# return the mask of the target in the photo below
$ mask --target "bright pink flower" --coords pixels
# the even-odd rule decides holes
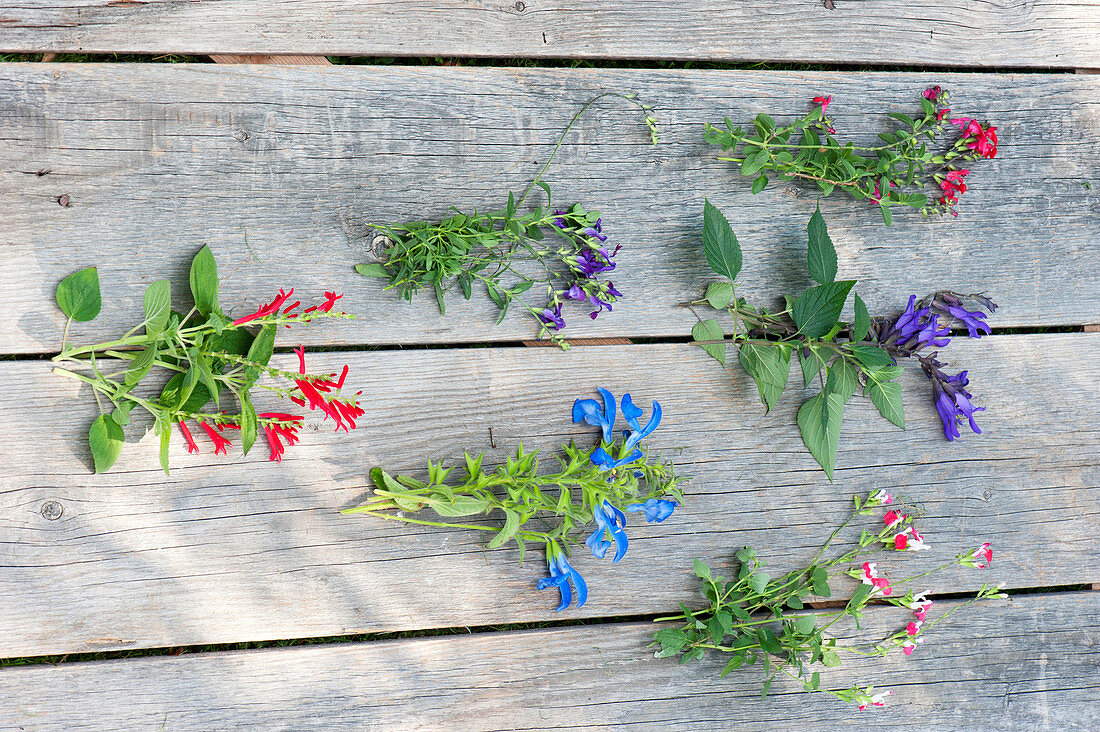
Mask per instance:
[[[936,111],[936,121],[938,122],[942,121],[945,116],[950,113],[951,109],[947,108]]]
[[[906,627],[906,631],[907,635],[911,636],[915,636],[919,634],[922,623],[918,621],[910,621]]]
[[[813,103],[821,105],[821,110],[823,116],[826,112],[828,107],[831,102],[831,95],[827,96],[818,96],[813,98]]]
[[[200,425],[214,444],[215,451],[215,455],[219,454],[227,454],[227,448],[232,443],[220,433],[221,427],[219,426],[217,430],[212,427],[206,422],[200,422]]]
[[[864,710],[869,706],[875,706],[880,707],[885,706],[885,698],[893,692],[888,691],[870,696],[861,694],[856,700],[857,706],[860,711]]]
[[[920,535],[914,527],[910,526],[903,531],[894,536],[894,541],[895,549],[900,550],[917,551],[929,548],[926,544],[922,535]]]
[[[882,488],[871,493],[869,497],[867,505],[872,506],[883,505],[887,505],[891,504],[893,499],[887,491]]]
[[[181,431],[184,436],[186,441],[188,444],[188,453],[195,454],[199,453],[199,448],[184,420],[179,420],[179,426]]]
[[[238,319],[232,322],[232,326],[238,326],[250,322],[259,318],[276,314],[294,292],[293,287],[289,292],[285,292],[281,289],[275,299],[270,303],[262,307],[255,312],[251,314]]]
[[[892,528],[897,525],[907,520],[908,516],[893,510],[886,512],[883,518],[884,522],[888,528]]]
[[[270,449],[269,461],[280,462],[285,451],[285,446],[281,440],[285,440],[287,445],[295,445],[299,440],[297,432],[299,426],[297,423],[303,421],[303,417],[282,413],[262,413],[257,416],[262,420],[277,420],[281,422],[291,422],[291,425],[272,424],[274,425],[262,424]]]
[[[908,605],[909,609],[913,610],[917,621],[924,623],[928,609],[935,603],[932,600],[925,597],[925,593],[920,593],[913,596],[913,601]]]
[[[924,643],[925,639],[922,637],[918,637],[911,640],[907,640],[903,642],[902,649],[903,653],[907,656],[913,655],[912,654],[918,644]]]
[[[325,293],[326,299],[321,305],[313,306],[305,310],[304,313],[309,313],[315,311],[326,312],[330,312],[338,299],[340,299],[344,295],[326,291]]]
[[[976,120],[968,118],[951,119],[951,123],[957,125],[966,138],[974,138],[967,146],[970,150],[975,150],[983,157],[990,159],[995,157],[998,140],[996,133],[997,128],[992,126],[985,128]]]
[[[935,101],[940,96],[941,92],[941,87],[937,85],[927,89],[922,92],[922,96],[926,99],[931,101]]]
[[[991,565],[992,557],[993,553],[989,542],[983,544],[968,554],[963,556],[962,563],[979,569],[984,569]]]
[[[883,595],[888,596],[892,594],[892,590],[887,579],[876,575],[877,563],[865,562],[863,565],[862,583],[870,585],[873,587],[871,594],[873,595],[876,591],[880,591]]]

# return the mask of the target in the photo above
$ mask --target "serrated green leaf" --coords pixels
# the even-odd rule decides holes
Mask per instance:
[[[147,335],[154,336],[159,334],[165,330],[171,308],[170,299],[170,282],[166,279],[153,282],[146,288],[143,299],[144,310],[146,321],[145,329]]]
[[[712,341],[723,340],[725,336],[718,321],[714,319],[697,322],[692,329],[692,336],[694,341]],[[703,350],[718,361],[724,366],[726,355],[726,343],[706,343],[699,345]]]
[[[803,440],[811,454],[822,468],[828,477],[832,480],[843,413],[844,402],[839,395],[822,391],[803,404],[798,413],[797,420]]]
[[[710,580],[712,576],[709,566],[699,558],[695,558],[693,561],[693,570],[696,576],[704,580]]]
[[[801,333],[808,338],[818,338],[827,333],[836,325],[849,292],[855,284],[855,281],[838,281],[809,288],[795,301],[791,314]]]
[[[834,282],[837,272],[837,255],[833,244],[828,234],[826,225],[818,207],[810,218],[807,229],[808,235],[807,261],[810,275],[817,282],[823,285]]]
[[[858,388],[858,374],[856,368],[843,359],[837,359],[828,367],[825,387],[825,391],[839,396],[842,404],[850,400]]]
[[[505,509],[506,518],[504,526],[493,538],[488,544],[488,549],[495,549],[501,546],[514,536],[517,532],[520,526],[520,515],[516,511],[509,509]]]
[[[93,266],[73,273],[63,279],[58,285],[56,291],[56,300],[59,307],[65,315],[76,321],[85,322],[94,319],[99,313],[101,309],[101,298],[98,274],[97,268]]]
[[[848,348],[858,361],[869,371],[874,372],[895,364],[894,360],[885,349],[877,345],[865,344],[852,344]]]
[[[815,617],[811,615],[806,615],[798,618],[794,623],[795,629],[799,634],[806,635],[812,632],[815,627]]]
[[[736,237],[724,215],[705,199],[704,210],[703,246],[708,265],[715,273],[728,278],[732,283],[742,268],[742,253]]]
[[[855,342],[861,341],[867,338],[870,329],[871,321],[867,307],[857,292],[854,296],[854,318],[852,328],[852,336],[851,340]]]
[[[93,421],[89,431],[89,443],[93,460],[95,473],[101,473],[107,471],[117,460],[124,442],[124,434],[122,428],[112,419],[102,414]]]
[[[732,284],[724,281],[711,283],[708,287],[706,293],[706,298],[711,307],[717,310],[722,310],[728,307],[733,297],[733,291]]]
[[[391,275],[383,265],[378,263],[355,264],[355,271],[361,275],[368,277],[383,278],[389,279]]]
[[[868,386],[866,391],[867,395],[878,410],[882,416],[900,428],[905,429],[903,410],[901,385],[892,381],[872,381]]]
[[[742,366],[756,382],[760,398],[768,412],[772,409],[785,388],[789,377],[790,359],[790,351],[773,344],[764,342],[748,341],[741,346],[739,352],[739,360]]]
[[[195,306],[204,317],[217,310],[219,306],[218,294],[219,290],[219,282],[216,261],[208,245],[204,245],[202,249],[198,252],[192,262],[190,270],[190,284]]]

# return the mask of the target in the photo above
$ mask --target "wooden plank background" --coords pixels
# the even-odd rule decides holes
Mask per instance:
[[[916,368],[906,376],[907,431],[888,426],[862,398],[847,409],[835,484],[830,484],[802,446],[793,417],[804,396],[795,386],[766,417],[745,374],[725,371],[698,348],[687,344],[531,349],[445,349],[316,355],[310,362],[326,371],[350,361],[349,386],[363,389],[368,412],[360,429],[341,439],[315,418],[307,421],[302,444],[289,448],[282,465],[268,463],[262,444],[247,456],[187,455],[179,439],[173,448],[171,477],[160,472],[152,435],[126,448],[116,468],[104,475],[89,475],[85,436],[96,407],[81,385],[50,374],[47,361],[0,363],[9,388],[0,397],[0,444],[35,446],[6,456],[3,466],[0,593],[20,600],[0,605],[0,657],[620,615],[666,611],[692,592],[691,561],[696,556],[724,565],[739,546],[757,545],[780,571],[805,558],[846,515],[851,493],[883,487],[906,496],[926,515],[921,525],[939,552],[905,558],[924,569],[988,539],[998,547],[993,570],[944,573],[928,584],[933,591],[970,591],[988,581],[1026,589],[1100,581],[1097,428],[1100,334],[994,336],[952,345],[945,354],[953,366],[969,368],[974,390],[988,410],[977,416],[986,434],[945,443],[925,377]],[[690,476],[687,505],[662,525],[631,521],[631,551],[618,566],[577,556],[592,593],[584,609],[556,614],[554,593],[533,591],[546,567],[536,552],[517,570],[515,549],[487,552],[473,532],[414,527],[337,513],[368,495],[367,470],[376,465],[421,475],[428,457],[459,459],[464,448],[484,452],[495,463],[522,441],[530,448],[549,448],[573,437],[591,441],[592,430],[569,423],[572,398],[593,393],[597,385],[664,405],[662,426],[648,442]],[[62,504],[61,519],[49,520],[41,514],[47,500]]]
[[[241,313],[281,287],[297,286],[303,294],[339,289],[358,321],[302,330],[298,337],[310,344],[454,343],[530,339],[536,330],[518,313],[497,328],[491,302],[453,303],[445,320],[427,296],[408,306],[352,269],[368,256],[372,236],[365,224],[444,214],[451,205],[486,208],[502,204],[505,190],[523,191],[572,114],[600,91],[636,91],[657,108],[665,141],[654,149],[637,113],[607,99],[579,124],[548,174],[558,200],[600,208],[613,241],[624,244],[615,280],[627,296],[614,312],[592,322],[577,308],[565,333],[572,337],[687,336],[695,318],[672,304],[699,297],[708,280],[699,240],[703,196],[727,211],[745,250],[744,295],[764,303],[810,284],[804,266],[805,226],[817,196],[811,189],[775,182],[759,196],[702,139],[703,121],[748,120],[764,109],[781,119],[804,112],[814,94],[831,93],[837,127],[864,141],[891,127],[884,115],[934,82],[951,89],[955,112],[992,120],[1000,127],[999,158],[976,164],[957,220],[929,220],[901,212],[890,229],[869,206],[836,196],[821,201],[845,276],[861,279],[860,292],[875,314],[897,312],[910,294],[943,288],[989,291],[1003,306],[992,321],[999,326],[1072,325],[1100,319],[1100,76],[1000,75],[447,68],[301,67],[138,64],[7,64],[0,67],[0,97],[16,102],[1,109],[0,192],[7,206],[0,222],[0,352],[26,354],[56,351],[64,321],[54,304],[55,283],[76,268],[99,262],[107,309],[102,317],[76,331],[84,339],[108,338],[139,317],[144,284],[166,276],[182,294],[190,258],[205,242],[214,247],[223,276],[223,301]]]
[[[929,730],[1095,730],[1100,723],[1095,657],[1100,649],[1090,618],[1100,612],[1100,594],[1048,594],[972,606],[931,632],[913,656],[853,661],[825,675],[834,688],[860,682],[894,690],[886,707],[862,712],[827,697],[806,695],[791,680],[779,677],[765,703],[760,701],[761,671],[747,667],[719,680],[723,660],[712,658],[681,666],[674,659],[654,660],[645,647],[656,627],[651,623],[608,624],[547,630],[140,659],[6,670],[0,676],[0,692],[7,701],[0,728],[33,730],[270,728],[302,730],[379,729],[561,730],[579,728],[669,730],[809,728],[895,730],[917,724]],[[903,611],[883,608],[870,611],[865,625],[870,636],[891,634],[905,622]]]
[[[306,3],[289,0],[222,0],[218,2],[85,0],[78,3],[53,0],[0,1],[0,51],[45,51],[234,54],[310,54],[360,56],[477,56],[501,58],[648,59],[809,62],[820,63],[965,67],[1100,67],[1100,5],[1096,1],[1034,0],[1025,3],[1002,0],[943,3],[934,0],[836,1],[832,9],[819,0],[770,0],[750,3],[718,0],[703,4],[686,0],[519,0],[438,0],[415,7],[400,0],[316,0]]]

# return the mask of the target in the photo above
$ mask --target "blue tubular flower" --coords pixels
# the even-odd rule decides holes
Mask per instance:
[[[935,406],[943,424],[946,440],[953,441],[960,436],[959,424],[966,420],[974,433],[982,434],[974,419],[974,413],[986,410],[976,406],[971,401],[973,397],[965,388],[969,383],[966,370],[954,376],[948,376],[939,368],[945,365],[933,359],[936,354],[921,359],[922,368],[932,381]]]
[[[922,325],[916,336],[916,345],[910,349],[915,351],[927,345],[930,345],[937,348],[947,346],[950,342],[950,326],[939,326],[937,322],[939,316],[932,313]]]
[[[601,471],[605,471],[620,467],[634,462],[643,457],[644,453],[641,449],[634,449],[630,454],[623,458],[616,460],[601,447],[597,447],[593,452],[590,457],[591,462],[597,465]]]
[[[653,400],[651,417],[644,428],[639,429],[637,418],[641,414],[641,410],[632,404],[630,397],[627,393],[623,398],[623,411],[625,416],[628,410],[628,404],[633,418],[627,417],[628,422],[633,429],[631,433],[627,436],[623,447],[624,451],[632,448],[656,429],[659,424],[662,414],[661,406],[657,401]]]
[[[569,607],[572,601],[572,593],[569,586],[570,579],[576,589],[577,597],[577,608],[582,607],[587,600],[587,586],[582,576],[568,564],[563,552],[549,544],[547,548],[548,563],[551,577],[539,579],[537,586],[539,590],[557,587],[561,594],[561,604],[555,609],[559,612]]]
[[[947,309],[950,315],[965,324],[970,338],[979,338],[982,330],[986,334],[991,334],[991,328],[984,320],[987,316],[983,313],[979,311],[969,311],[959,306],[948,306]]]
[[[573,408],[573,422],[584,422],[592,426],[602,427],[604,443],[611,444],[613,437],[613,430],[616,413],[616,406],[614,397],[607,389],[599,388],[598,390],[603,398],[603,405],[592,399],[579,399],[575,401]]]
[[[996,305],[988,298],[981,295],[963,296],[953,292],[938,292],[933,296],[932,307],[938,312],[949,316],[963,323],[967,329],[970,338],[979,338],[984,330],[985,334],[991,334],[991,328],[985,321],[987,315],[979,310],[972,311],[964,307],[963,297],[969,297],[988,309],[991,313],[995,311]]]
[[[643,504],[633,504],[626,506],[626,511],[631,512],[644,512],[646,521],[650,523],[655,522],[659,523],[671,516],[675,508],[678,504],[676,502],[663,499],[650,498]]]
[[[603,558],[611,543],[604,537],[605,533],[610,534],[616,545],[616,552],[613,559],[613,563],[617,563],[625,554],[628,548],[628,539],[624,530],[626,521],[625,514],[615,506],[604,500],[601,506],[594,507],[593,516],[598,526],[596,530],[585,542],[596,558]]]

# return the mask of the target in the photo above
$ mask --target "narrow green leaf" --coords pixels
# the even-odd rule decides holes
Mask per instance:
[[[116,461],[120,453],[124,440],[124,434],[122,428],[112,419],[102,414],[93,421],[89,431],[89,443],[93,460],[95,473],[101,473],[107,471]]]
[[[867,388],[867,394],[882,416],[900,428],[905,429],[902,399],[902,389],[900,384],[890,381],[872,381]]]
[[[836,325],[849,292],[855,284],[855,281],[838,281],[809,288],[796,300],[792,309],[792,316],[801,333],[808,338],[820,338]]]
[[[741,346],[739,352],[739,360],[742,366],[756,382],[760,398],[768,412],[772,409],[785,388],[789,377],[790,361],[790,351],[770,343],[750,341]]]
[[[706,298],[713,309],[720,310],[727,308],[732,300],[733,296],[733,290],[731,282],[720,281],[709,284],[706,293]]]
[[[517,532],[520,526],[520,515],[515,511],[509,509],[505,509],[506,518],[504,526],[493,538],[488,544],[488,549],[495,549],[501,546],[514,536]]]
[[[809,272],[812,278],[822,285],[834,282],[837,272],[837,256],[835,248],[827,231],[826,225],[818,207],[810,218],[807,229],[808,235],[808,243],[807,256]]]
[[[445,315],[446,306],[445,305],[443,288],[438,282],[433,285],[438,307],[441,315]]]
[[[101,298],[98,274],[97,268],[93,266],[76,272],[63,279],[58,285],[56,291],[56,300],[59,307],[65,315],[76,321],[84,322],[92,320],[99,314],[101,307]]]
[[[145,329],[147,334],[153,336],[157,335],[165,329],[171,309],[170,300],[170,282],[166,279],[153,282],[145,290],[143,301],[146,323]]]
[[[241,419],[240,423],[241,431],[241,442],[243,454],[247,454],[254,444],[258,435],[258,418],[255,409],[246,393],[242,392],[240,396]]]
[[[803,404],[798,413],[797,420],[803,440],[811,454],[823,469],[827,476],[832,480],[843,413],[844,402],[839,395],[822,391]]]
[[[195,306],[204,317],[217,310],[219,305],[218,297],[219,283],[216,261],[208,245],[205,246],[198,252],[192,262],[190,270],[190,284]]]
[[[861,341],[867,338],[871,325],[871,321],[867,307],[857,292],[854,296],[854,317],[851,340],[855,342]]]
[[[125,375],[125,383],[128,387],[134,385],[141,381],[150,371],[156,359],[157,353],[157,346],[155,343],[146,346],[130,364]]]
[[[732,283],[742,268],[742,253],[735,234],[723,214],[705,199],[703,239],[704,252],[709,266],[715,273],[728,278]]]
[[[159,460],[160,464],[166,475],[170,474],[169,471],[169,450],[172,430],[170,423],[159,419],[156,424],[156,430],[159,431],[160,439]]]
[[[694,341],[712,341],[723,340],[725,336],[718,321],[714,319],[697,322],[692,329],[692,336]],[[720,362],[724,366],[726,362],[726,343],[706,343],[699,346],[712,357]]]
[[[366,264],[359,264],[355,265],[356,272],[363,276],[389,279],[391,275],[382,264],[376,263],[368,263]]]

